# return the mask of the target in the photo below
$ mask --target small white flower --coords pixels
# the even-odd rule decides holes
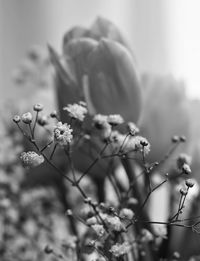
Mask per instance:
[[[108,123],[112,126],[116,126],[123,123],[124,121],[121,115],[117,114],[111,114],[113,115],[109,115],[107,118]]]
[[[110,250],[111,253],[116,257],[117,257],[127,254],[130,250],[131,246],[127,243],[129,242],[125,242],[121,244],[118,243],[112,246]]]
[[[42,155],[38,155],[36,152],[32,151],[27,151],[29,152],[22,152],[20,158],[21,159],[24,166],[27,167],[34,167],[38,166],[44,162],[44,157]]]
[[[68,123],[62,124],[62,122],[58,122],[54,129],[54,138],[55,142],[59,143],[61,145],[66,145],[72,141],[73,135],[71,134],[73,130],[69,127],[71,126],[67,124]]]
[[[87,113],[87,108],[84,106],[80,104],[69,104],[69,105],[63,108],[63,110],[69,111],[68,112],[70,117],[74,119],[78,119],[79,121],[83,121],[85,117],[85,116]]]

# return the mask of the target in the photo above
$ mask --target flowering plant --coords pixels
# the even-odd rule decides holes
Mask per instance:
[[[184,217],[184,212],[192,212],[195,200],[199,196],[199,192],[192,196],[194,189],[198,187],[197,183],[191,176],[191,162],[189,156],[181,153],[176,159],[176,170],[173,174],[165,165],[176,150],[186,142],[185,136],[173,136],[171,140],[171,147],[164,157],[157,160],[151,156],[153,152],[152,144],[144,134],[145,119],[150,111],[147,106],[142,109],[142,91],[132,54],[118,29],[111,23],[99,17],[90,28],[75,27],[65,35],[63,43],[63,53],[61,57],[49,46],[50,58],[55,70],[55,83],[58,102],[58,111],[49,111],[47,115],[43,114],[44,105],[38,103],[33,106],[33,110],[13,117],[14,122],[22,134],[26,148],[19,156],[29,176],[39,175],[50,182],[50,175],[52,171],[61,179],[52,178],[53,186],[47,190],[43,189],[29,190],[25,189],[25,176],[18,180],[18,186],[15,191],[8,181],[9,186],[3,187],[3,192],[0,201],[4,216],[3,222],[9,227],[2,237],[3,241],[1,251],[6,260],[18,259],[29,260],[61,260],[130,261],[183,260],[181,253],[170,249],[171,236],[173,227],[181,227],[199,233],[200,219],[198,215],[194,217]],[[162,219],[152,219],[153,196],[166,187],[171,191],[170,206],[166,218]],[[10,190],[14,196],[12,200],[7,200]],[[144,114],[142,118],[142,124],[138,121],[142,110]],[[14,242],[15,249],[8,247]],[[17,238],[21,240],[18,246],[16,242]],[[10,203],[13,211],[9,211]],[[30,201],[35,202],[33,206]]]

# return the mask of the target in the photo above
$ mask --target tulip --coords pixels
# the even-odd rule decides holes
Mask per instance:
[[[184,93],[184,86],[171,77],[169,76],[163,77],[159,77],[147,76],[146,79],[145,89],[144,96],[145,96],[143,109],[139,124],[142,135],[146,137],[149,141],[152,149],[148,159],[152,162],[158,161],[163,158],[168,151],[171,145],[171,138],[175,135],[179,136],[183,135],[188,139],[184,146],[182,144],[180,147],[181,151],[177,150],[176,152],[183,152],[183,147],[185,147],[184,150],[187,150],[186,145],[187,146],[190,136],[191,128],[189,110],[189,102],[186,97]],[[171,160],[166,161],[166,167],[169,171],[169,164]],[[176,155],[174,153],[173,157]]]
[[[87,103],[89,114],[92,116],[97,113],[108,115],[109,114],[119,114],[127,121],[137,122],[141,111],[142,101],[140,84],[132,55],[128,49],[126,44],[117,28],[110,22],[99,17],[89,29],[78,27],[74,27],[65,35],[63,43],[63,55],[61,59],[51,46],[49,48],[51,60],[56,70],[56,79],[55,79],[58,104],[60,110],[61,122],[68,122],[67,113],[63,112],[62,108],[67,105],[81,100]],[[82,153],[80,148],[73,156],[75,167],[82,172],[90,165],[92,160],[89,153]],[[98,184],[104,182],[107,163],[99,161],[91,171],[91,176],[98,181]],[[91,143],[100,149],[104,145],[97,138],[93,138],[89,144],[83,143],[82,146],[86,151],[90,151],[88,147]]]

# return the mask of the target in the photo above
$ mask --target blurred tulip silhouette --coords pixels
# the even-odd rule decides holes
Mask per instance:
[[[186,143],[182,144],[176,149],[165,163],[160,166],[160,169],[155,170],[165,173],[173,174],[174,168],[176,163],[176,159],[179,153],[185,152],[192,156],[192,148],[194,144],[192,144],[192,128],[191,123],[190,102],[184,92],[184,84],[175,80],[172,76],[168,76],[162,77],[150,75],[144,75],[142,83],[145,90],[144,93],[144,105],[139,125],[141,132],[149,141],[151,145],[151,152],[148,156],[149,162],[159,161],[164,157],[171,147],[171,138],[176,135],[184,135],[186,138]],[[183,230],[178,230],[175,228],[170,228],[170,233],[167,240],[164,240],[160,249],[162,257],[165,258],[169,256],[172,252],[176,250],[180,241],[179,231],[182,235]],[[169,217],[168,215],[173,215],[175,203],[174,200],[170,206],[166,205],[167,211],[165,211],[167,216],[161,218],[167,221]],[[174,189],[173,183],[166,187],[166,196],[171,198],[171,194]],[[158,204],[159,196],[160,196],[158,191],[156,202],[151,202],[151,204]],[[163,202],[167,202],[167,198],[163,198]]]
[[[180,136],[182,135],[187,138],[187,142],[183,145],[180,146],[180,150],[176,150],[176,154],[171,155],[174,157],[177,153],[181,151],[188,150],[189,141],[191,136],[190,112],[189,109],[190,107],[189,102],[184,91],[184,86],[183,82],[179,82],[175,80],[172,76],[162,76],[162,77],[150,75],[144,75],[142,82],[142,84],[145,90],[144,93],[144,104],[142,113],[139,124],[141,132],[149,141],[151,145],[151,153],[149,154],[149,158],[150,162],[159,161],[164,156],[171,146],[171,138],[176,135]],[[169,166],[170,160],[165,162],[169,171]]]
[[[142,102],[142,95],[139,81],[132,55],[126,47],[126,44],[117,28],[110,22],[102,18],[98,18],[89,30],[81,27],[75,27],[65,34],[63,42],[63,54],[61,59],[51,47],[49,47],[52,62],[55,67],[56,73],[56,89],[61,120],[63,122],[68,122],[67,114],[62,110],[65,105],[76,102],[81,100],[87,103],[90,116],[99,113],[107,115],[112,114],[119,114],[123,117],[125,121],[130,121],[137,122],[140,114]],[[84,151],[83,153],[80,147],[76,153],[73,153],[73,160],[76,168],[82,172],[86,170],[93,161],[88,153],[85,153],[92,142],[100,150],[104,144],[94,138],[90,143],[83,143]],[[100,200],[104,199],[103,185],[105,178],[105,173],[107,162],[103,162],[99,161],[92,169],[90,175],[96,183]]]

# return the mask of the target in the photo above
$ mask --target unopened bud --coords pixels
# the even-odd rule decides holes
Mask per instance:
[[[46,245],[44,249],[44,251],[46,254],[50,254],[53,253],[53,248],[48,245]]]
[[[13,120],[15,123],[19,123],[21,119],[19,115],[15,115],[13,118]]]
[[[35,112],[36,111],[39,112],[43,110],[44,106],[41,104],[35,104],[33,108]]]
[[[191,179],[187,179],[185,182],[186,186],[189,186],[187,187],[192,188],[194,185],[195,184],[193,180]]]
[[[57,113],[54,109],[54,111],[50,113],[50,117],[52,118],[56,118],[57,117]]]
[[[28,112],[22,115],[22,121],[26,124],[30,124],[31,123],[33,118],[31,113],[29,112]]]
[[[184,136],[180,136],[180,140],[181,142],[185,142],[186,141],[186,137]]]
[[[188,192],[186,189],[182,188],[181,187],[180,192],[183,196],[186,196]]]
[[[172,141],[173,143],[177,143],[179,141],[179,137],[176,135],[172,137]]]
[[[190,175],[189,174],[191,173],[191,169],[189,165],[185,163],[186,164],[183,164],[182,170],[184,174]]]

